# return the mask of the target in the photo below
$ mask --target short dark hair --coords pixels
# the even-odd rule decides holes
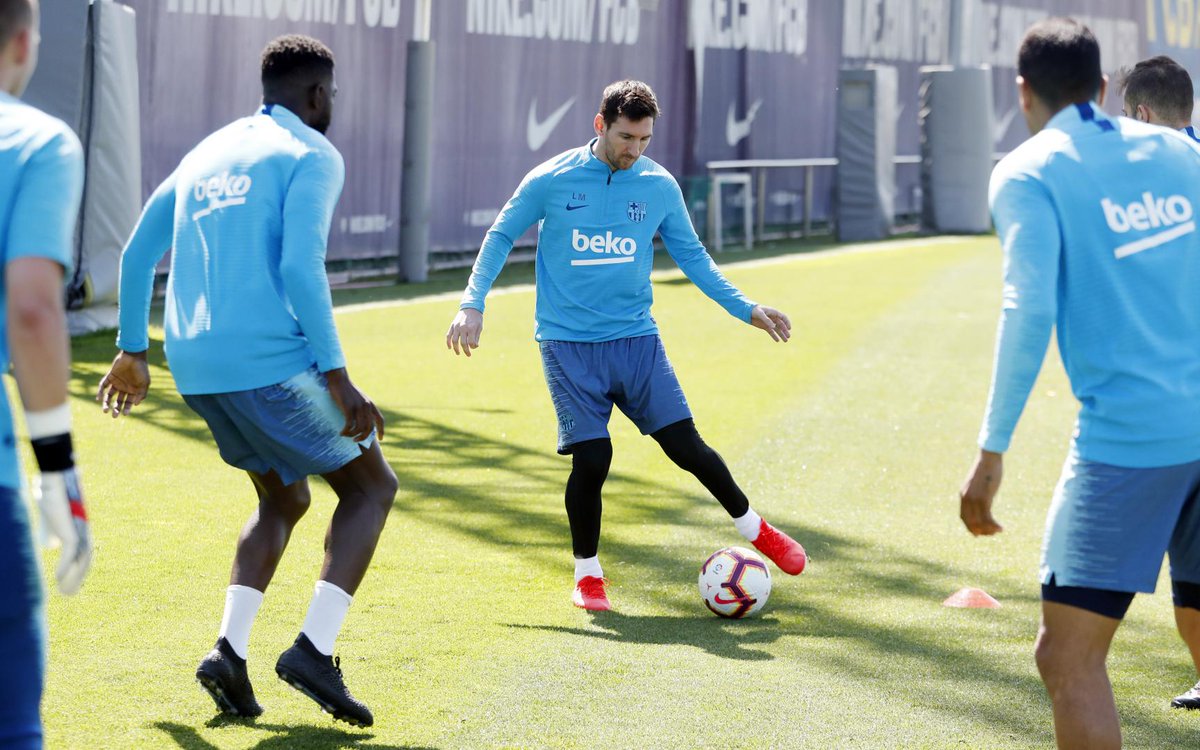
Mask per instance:
[[[1100,48],[1095,36],[1088,27],[1071,18],[1056,17],[1037,22],[1026,32],[1018,54],[1018,73],[1031,87],[1034,93],[1050,108],[1057,110],[1070,104],[1081,103],[1093,100],[1099,92],[1103,78],[1100,62]]]
[[[1162,118],[1170,121],[1188,122],[1192,117],[1194,91],[1192,80],[1186,69],[1169,57],[1161,55],[1139,62],[1130,69],[1123,69],[1119,75],[1119,90],[1126,102],[1135,108],[1139,105],[1146,105]],[[1126,112],[1131,118],[1134,112]]]
[[[599,111],[606,126],[612,125],[621,115],[632,121],[636,122],[648,117],[656,119],[661,113],[654,93],[650,87],[643,82],[634,80],[621,80],[608,85],[603,92]]]
[[[22,29],[32,25],[34,17],[34,5],[32,0],[0,0],[0,46],[6,45],[15,34]]]
[[[275,38],[264,48],[261,59],[261,74],[264,93],[276,91],[298,85],[307,87],[316,79],[332,73],[334,66],[333,52],[319,40],[304,35],[290,34]]]

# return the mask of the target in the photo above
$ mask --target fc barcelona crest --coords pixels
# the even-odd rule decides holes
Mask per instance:
[[[642,222],[646,216],[647,208],[646,202],[634,202],[630,201],[627,207],[627,215],[630,221],[637,223]]]

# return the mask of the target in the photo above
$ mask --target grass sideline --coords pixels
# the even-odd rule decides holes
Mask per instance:
[[[1051,357],[1017,431],[996,513],[1007,530],[996,539],[972,539],[957,520],[956,490],[969,464],[988,383],[999,294],[999,252],[993,237],[895,247],[893,252],[818,255],[728,268],[729,277],[754,298],[788,311],[798,335],[786,346],[734,321],[692,287],[666,276],[655,283],[656,316],[703,435],[722,453],[759,512],[800,539],[813,555],[809,570],[795,579],[780,574],[761,618],[722,622],[702,608],[695,589],[698,566],[715,548],[740,541],[718,505],[619,415],[613,421],[614,454],[601,551],[617,611],[592,617],[570,607],[570,550],[561,497],[569,461],[554,454],[554,421],[532,336],[532,293],[519,290],[490,299],[482,348],[468,361],[445,352],[444,333],[457,305],[443,296],[394,306],[361,306],[409,295],[413,289],[340,292],[338,321],[354,381],[378,402],[390,421],[383,446],[401,481],[401,495],[338,645],[348,685],[375,710],[377,726],[365,731],[342,728],[273,676],[273,660],[292,640],[304,616],[334,499],[324,484],[314,483],[314,506],[297,530],[252,632],[250,669],[266,713],[256,722],[221,720],[192,678],[196,663],[215,639],[234,540],[252,505],[249,481],[221,463],[201,421],[177,397],[155,342],[152,395],[133,417],[112,423],[91,400],[113,351],[110,333],[77,339],[72,390],[79,450],[99,549],[92,574],[79,597],[49,599],[50,665],[44,712],[49,748],[663,748],[1032,748],[1052,745],[1050,714],[1031,656],[1038,606],[1035,576],[1044,512],[1065,451],[1075,406],[1059,364]],[[1195,746],[1200,718],[1166,708],[1169,698],[1195,681],[1186,651],[1175,634],[1165,578],[1156,596],[1136,599],[1109,664],[1130,749]],[[984,587],[1005,605],[992,611],[949,610],[939,602],[963,584]],[[522,270],[509,269],[501,279],[519,284]]]

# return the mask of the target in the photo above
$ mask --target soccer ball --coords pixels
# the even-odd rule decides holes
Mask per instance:
[[[712,554],[701,567],[698,584],[701,597],[708,609],[719,616],[729,618],[742,618],[758,612],[767,602],[771,589],[771,576],[766,564],[758,554],[744,547],[727,547]]]

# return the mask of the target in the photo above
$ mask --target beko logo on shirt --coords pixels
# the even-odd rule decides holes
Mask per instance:
[[[577,229],[572,230],[572,246],[574,250],[581,253],[590,251],[593,253],[616,257],[609,257],[589,259],[575,259],[570,262],[572,266],[613,264],[632,262],[637,250],[637,242],[632,238],[616,236],[609,230],[602,235],[598,234],[590,236],[583,233]]]
[[[246,202],[246,196],[252,186],[252,180],[248,175],[226,172],[196,181],[193,188],[193,197],[199,202],[208,201],[208,206],[195,212],[192,216],[193,220],[206,216],[219,209],[231,206],[241,205]]]
[[[1101,205],[1108,227],[1117,234],[1124,234],[1133,231],[1163,230],[1153,235],[1117,247],[1113,253],[1119,259],[1155,247],[1195,231],[1194,212],[1193,206],[1186,197],[1177,194],[1162,198],[1147,191],[1142,194],[1141,199],[1124,206],[1113,202],[1107,198],[1101,200]]]

